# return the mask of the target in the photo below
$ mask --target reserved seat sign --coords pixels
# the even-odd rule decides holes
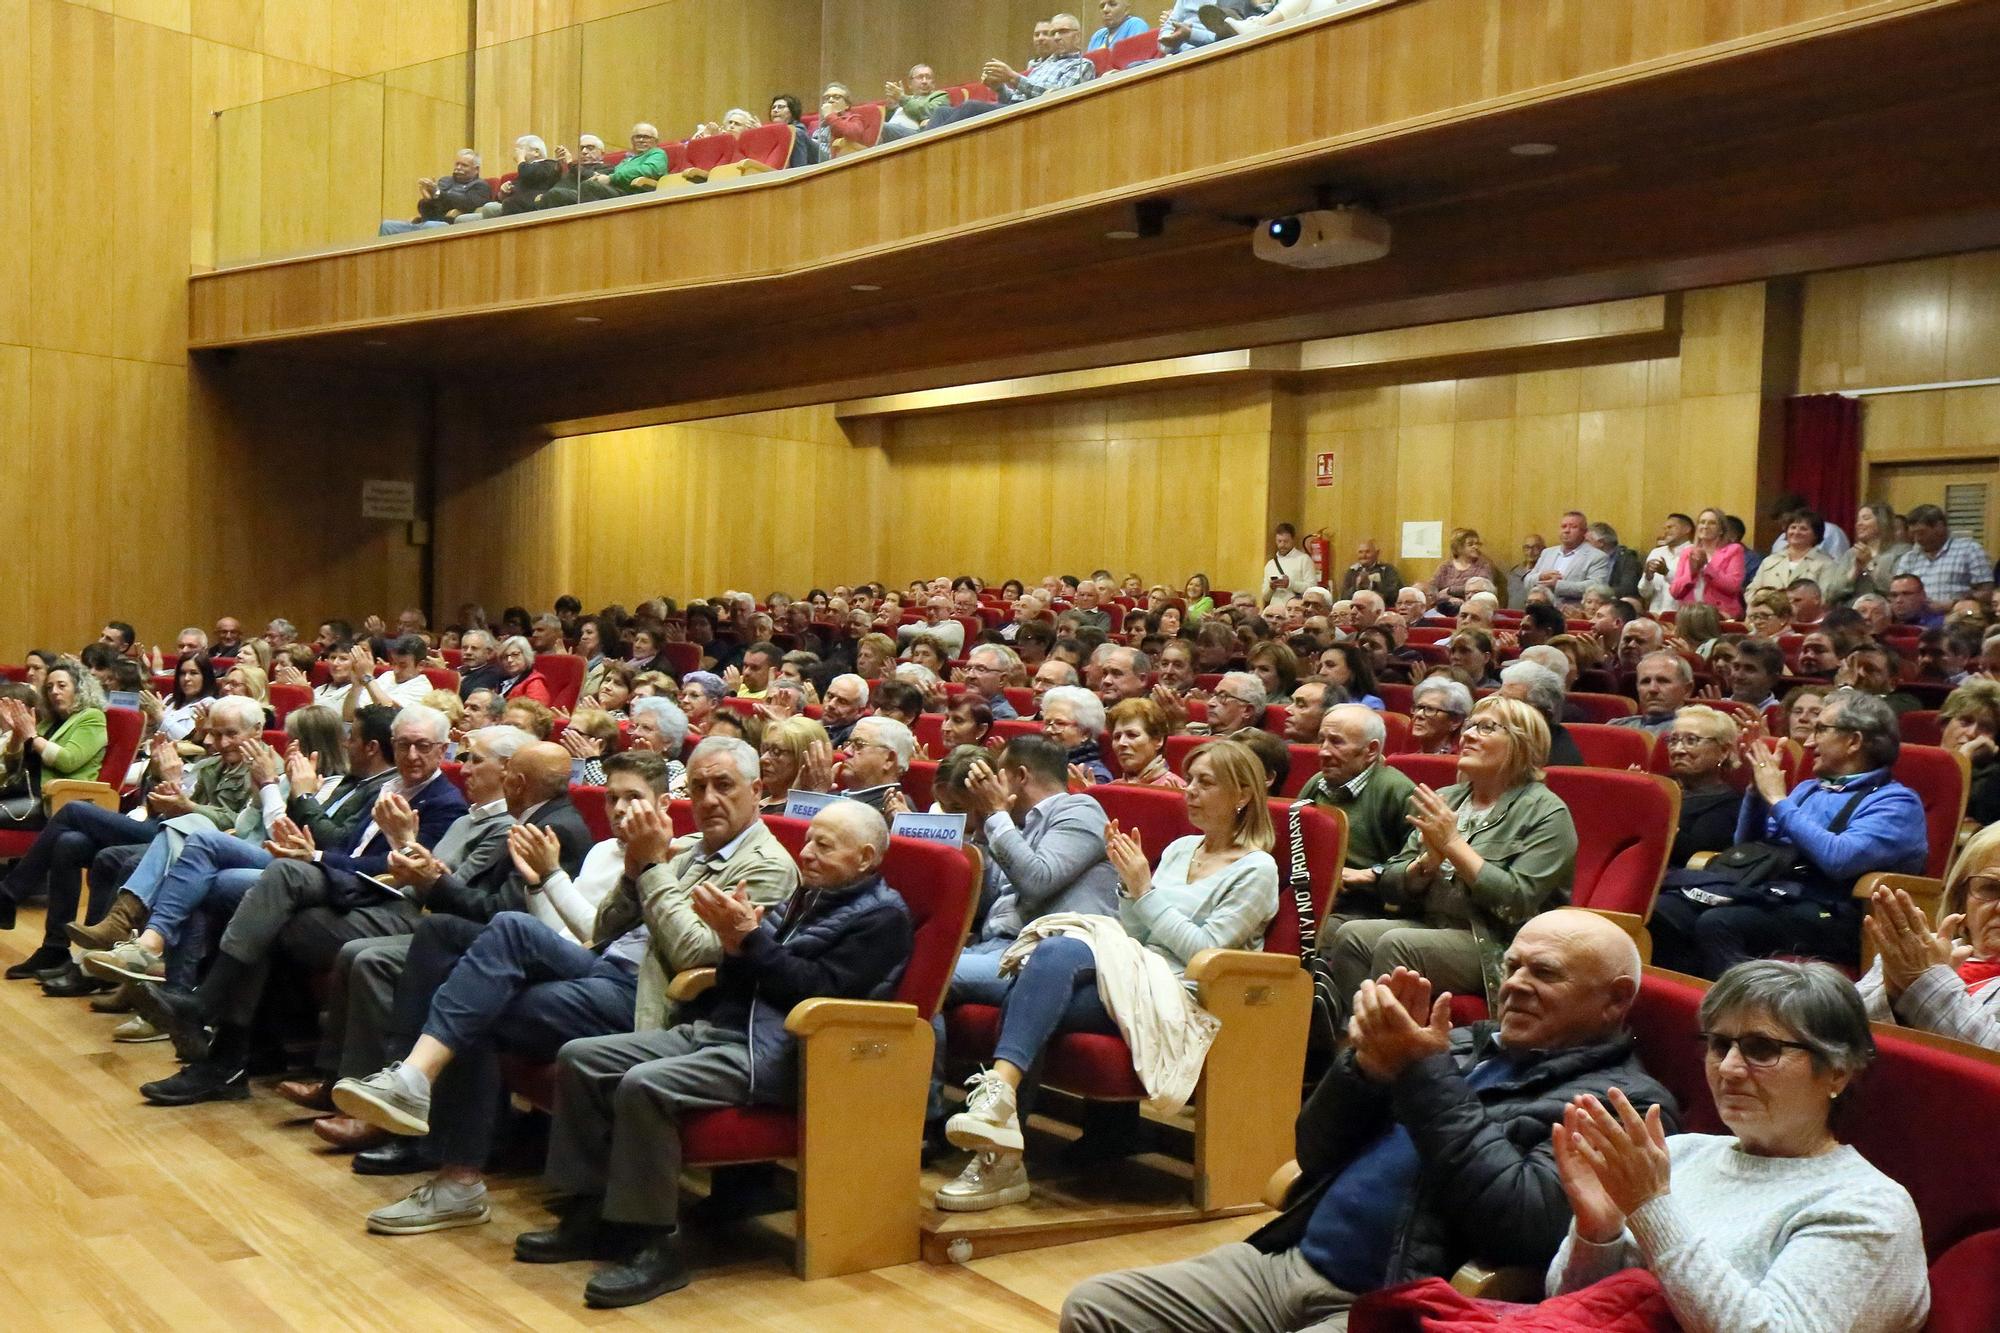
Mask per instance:
[[[906,813],[895,816],[891,824],[891,835],[931,841],[962,849],[965,844],[965,816],[961,814],[929,813]]]

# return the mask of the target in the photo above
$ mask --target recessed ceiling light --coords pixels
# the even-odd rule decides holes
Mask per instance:
[[[1105,239],[1116,241],[1130,241],[1140,239],[1140,232],[1130,229],[1113,229],[1104,233]]]
[[[1518,157],[1530,158],[1554,155],[1558,150],[1556,145],[1544,142],[1531,142],[1518,143],[1510,147],[1509,152]]]
[[[870,293],[882,291],[881,285],[868,283],[855,283],[851,285],[851,290],[858,293]]]
[[[373,348],[384,348],[390,346],[387,340],[376,338],[372,338],[364,340],[364,345]]]
[[[595,325],[602,322],[600,317],[583,315],[574,317],[574,322],[583,325]]]

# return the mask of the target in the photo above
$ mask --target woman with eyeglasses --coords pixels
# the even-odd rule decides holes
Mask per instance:
[[[1411,706],[1412,740],[1414,752],[1424,754],[1456,754],[1462,726],[1473,705],[1472,693],[1464,684],[1446,677],[1429,677],[1414,686]]]
[[[1735,720],[1726,713],[1705,705],[1688,705],[1678,710],[1668,731],[1660,739],[1666,750],[1671,776],[1683,793],[1676,836],[1668,861],[1669,868],[1683,868],[1696,853],[1722,851],[1733,845],[1743,796],[1724,777],[1736,764],[1739,733]]]
[[[1864,928],[1877,957],[1859,988],[1871,1018],[1932,1032],[2000,1051],[2000,824],[1981,829],[1962,849],[1940,904],[1941,921],[1934,927],[1908,893],[1900,889],[1877,889]]]
[[[1414,790],[1406,818],[1412,830],[1401,851],[1376,870],[1376,894],[1395,917],[1349,921],[1334,936],[1329,951],[1335,994],[1343,1002],[1339,1025],[1361,982],[1406,966],[1428,978],[1435,990],[1494,998],[1503,975],[1503,956],[1517,929],[1538,912],[1566,901],[1575,866],[1578,836],[1568,806],[1543,782],[1551,731],[1541,713],[1526,703],[1494,694],[1474,704],[1461,734],[1456,782],[1440,792],[1420,782]]]
[[[1965,818],[1981,826],[2000,820],[2000,682],[1972,677],[1953,690],[1939,712],[1942,747],[1965,757],[1971,768]]]
[[[1587,1094],[1570,1103],[1552,1137],[1558,1173],[1575,1215],[1546,1280],[1551,1296],[1579,1290],[1628,1268],[1644,1268],[1656,1278],[1673,1315],[1685,1329],[1905,1333],[1922,1328],[1930,1308],[1927,1263],[1919,1217],[1908,1192],[1835,1136],[1833,1116],[1875,1055],[1867,1014],[1852,984],[1826,963],[1755,960],[1729,968],[1704,997],[1698,1013],[1708,1087],[1727,1134],[1665,1134],[1657,1106],[1642,1119],[1617,1089],[1606,1104]]]

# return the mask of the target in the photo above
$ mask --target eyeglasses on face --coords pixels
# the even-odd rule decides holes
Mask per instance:
[[[1449,710],[1430,704],[1414,704],[1411,710],[1411,717],[1440,718],[1447,718],[1459,716]]]
[[[1980,875],[1969,878],[1966,882],[1966,895],[1968,900],[1989,903],[2000,901],[2000,876],[1992,875]]]
[[[1504,724],[1492,719],[1482,718],[1466,724],[1464,730],[1468,735],[1485,736],[1497,736],[1503,734],[1505,730]]]
[[[1703,1032],[1697,1036],[1705,1045],[1708,1057],[1719,1063],[1726,1059],[1732,1047],[1740,1051],[1745,1063],[1754,1068],[1767,1069],[1775,1066],[1782,1060],[1786,1050],[1794,1049],[1810,1053],[1815,1048],[1805,1043],[1786,1040],[1756,1033],[1749,1033],[1737,1035]]]
[[[393,748],[399,752],[408,752],[420,754],[427,754],[440,749],[442,743],[434,740],[405,737],[396,737],[393,741]]]
[[[1667,748],[1694,748],[1706,743],[1721,743],[1715,738],[1697,733],[1673,732],[1666,735],[1663,739]]]
[[[1855,729],[1836,722],[1816,721],[1811,729],[1811,733],[1816,739],[1824,733],[1833,732],[1851,732]]]

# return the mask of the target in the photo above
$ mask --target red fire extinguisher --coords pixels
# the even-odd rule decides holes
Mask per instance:
[[[1305,539],[1304,547],[1316,568],[1316,582],[1323,586],[1328,586],[1328,565],[1330,546],[1330,540],[1326,529],[1322,528],[1313,532]]]

